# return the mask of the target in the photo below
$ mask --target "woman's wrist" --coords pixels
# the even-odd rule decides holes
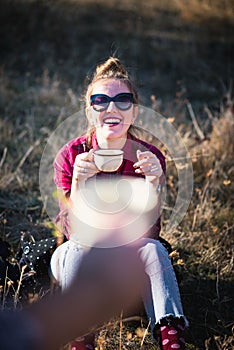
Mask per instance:
[[[155,176],[154,176],[148,175],[150,176],[145,176],[146,181],[152,184],[154,189],[157,190],[159,185],[159,177]]]
[[[81,179],[83,180],[79,179],[79,180],[74,178],[73,176],[71,188],[70,199],[73,203],[74,202],[77,195],[78,190],[81,188],[85,185],[86,179]]]

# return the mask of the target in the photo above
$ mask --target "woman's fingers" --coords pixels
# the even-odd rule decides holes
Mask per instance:
[[[87,173],[88,172],[93,172],[94,170],[94,173],[97,169],[95,164],[86,160],[79,160],[79,162],[75,163],[74,167],[75,167],[78,171],[80,167],[80,169],[85,169]]]
[[[137,153],[138,162],[135,163],[134,166],[136,168],[135,172],[144,174],[146,176],[153,176],[160,177],[163,173],[161,165],[159,160],[156,156],[156,155],[149,151],[142,152],[138,150]]]
[[[91,162],[93,162],[93,154],[94,150],[92,148],[89,152],[85,152],[78,155],[77,155],[76,159],[79,158],[77,159],[85,160]]]
[[[93,150],[88,151],[90,152],[85,152],[78,155],[77,155],[75,160],[73,174],[73,178],[76,180],[82,179],[83,180],[87,179],[90,177],[94,176],[99,171],[96,166],[93,160]]]

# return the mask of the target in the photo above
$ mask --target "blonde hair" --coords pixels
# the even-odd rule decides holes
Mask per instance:
[[[119,80],[125,84],[133,95],[133,103],[138,104],[139,102],[138,93],[136,88],[134,84],[131,80],[127,71],[125,67],[118,58],[114,57],[109,57],[105,62],[97,66],[94,74],[91,81],[88,85],[85,98],[86,106],[86,112],[90,105],[90,97],[92,94],[93,86],[97,81],[107,79],[115,79]],[[89,125],[87,133],[87,148],[91,148],[92,135],[95,131],[94,126],[93,128]],[[133,127],[132,125],[129,129],[129,133]]]

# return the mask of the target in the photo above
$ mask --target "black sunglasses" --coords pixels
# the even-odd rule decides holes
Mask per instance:
[[[113,97],[110,97],[104,94],[99,94],[91,95],[90,99],[91,105],[93,109],[99,112],[101,112],[107,109],[111,101],[113,101],[118,109],[125,111],[131,108],[133,101],[133,94],[131,93],[120,93]]]

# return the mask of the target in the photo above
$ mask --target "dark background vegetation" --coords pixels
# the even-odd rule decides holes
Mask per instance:
[[[41,156],[48,137],[58,124],[80,108],[86,75],[91,74],[95,66],[111,55],[117,55],[126,65],[139,88],[141,103],[160,112],[170,119],[179,130],[192,155],[200,155],[193,159],[195,180],[194,195],[186,217],[173,235],[164,234],[175,249],[173,261],[180,278],[180,285],[185,311],[191,324],[188,334],[188,349],[232,349],[233,345],[233,240],[233,107],[232,86],[234,74],[234,0],[163,0],[118,0],[85,0],[0,0],[0,196],[0,237],[10,243],[13,254],[17,251],[21,234],[26,233],[38,239],[52,234],[56,231],[46,215],[39,192],[38,173]],[[171,191],[171,197],[176,196],[175,172],[169,164],[168,187]],[[197,133],[188,110],[188,102],[190,102],[203,135]],[[125,348],[138,348],[137,339],[135,344]]]

